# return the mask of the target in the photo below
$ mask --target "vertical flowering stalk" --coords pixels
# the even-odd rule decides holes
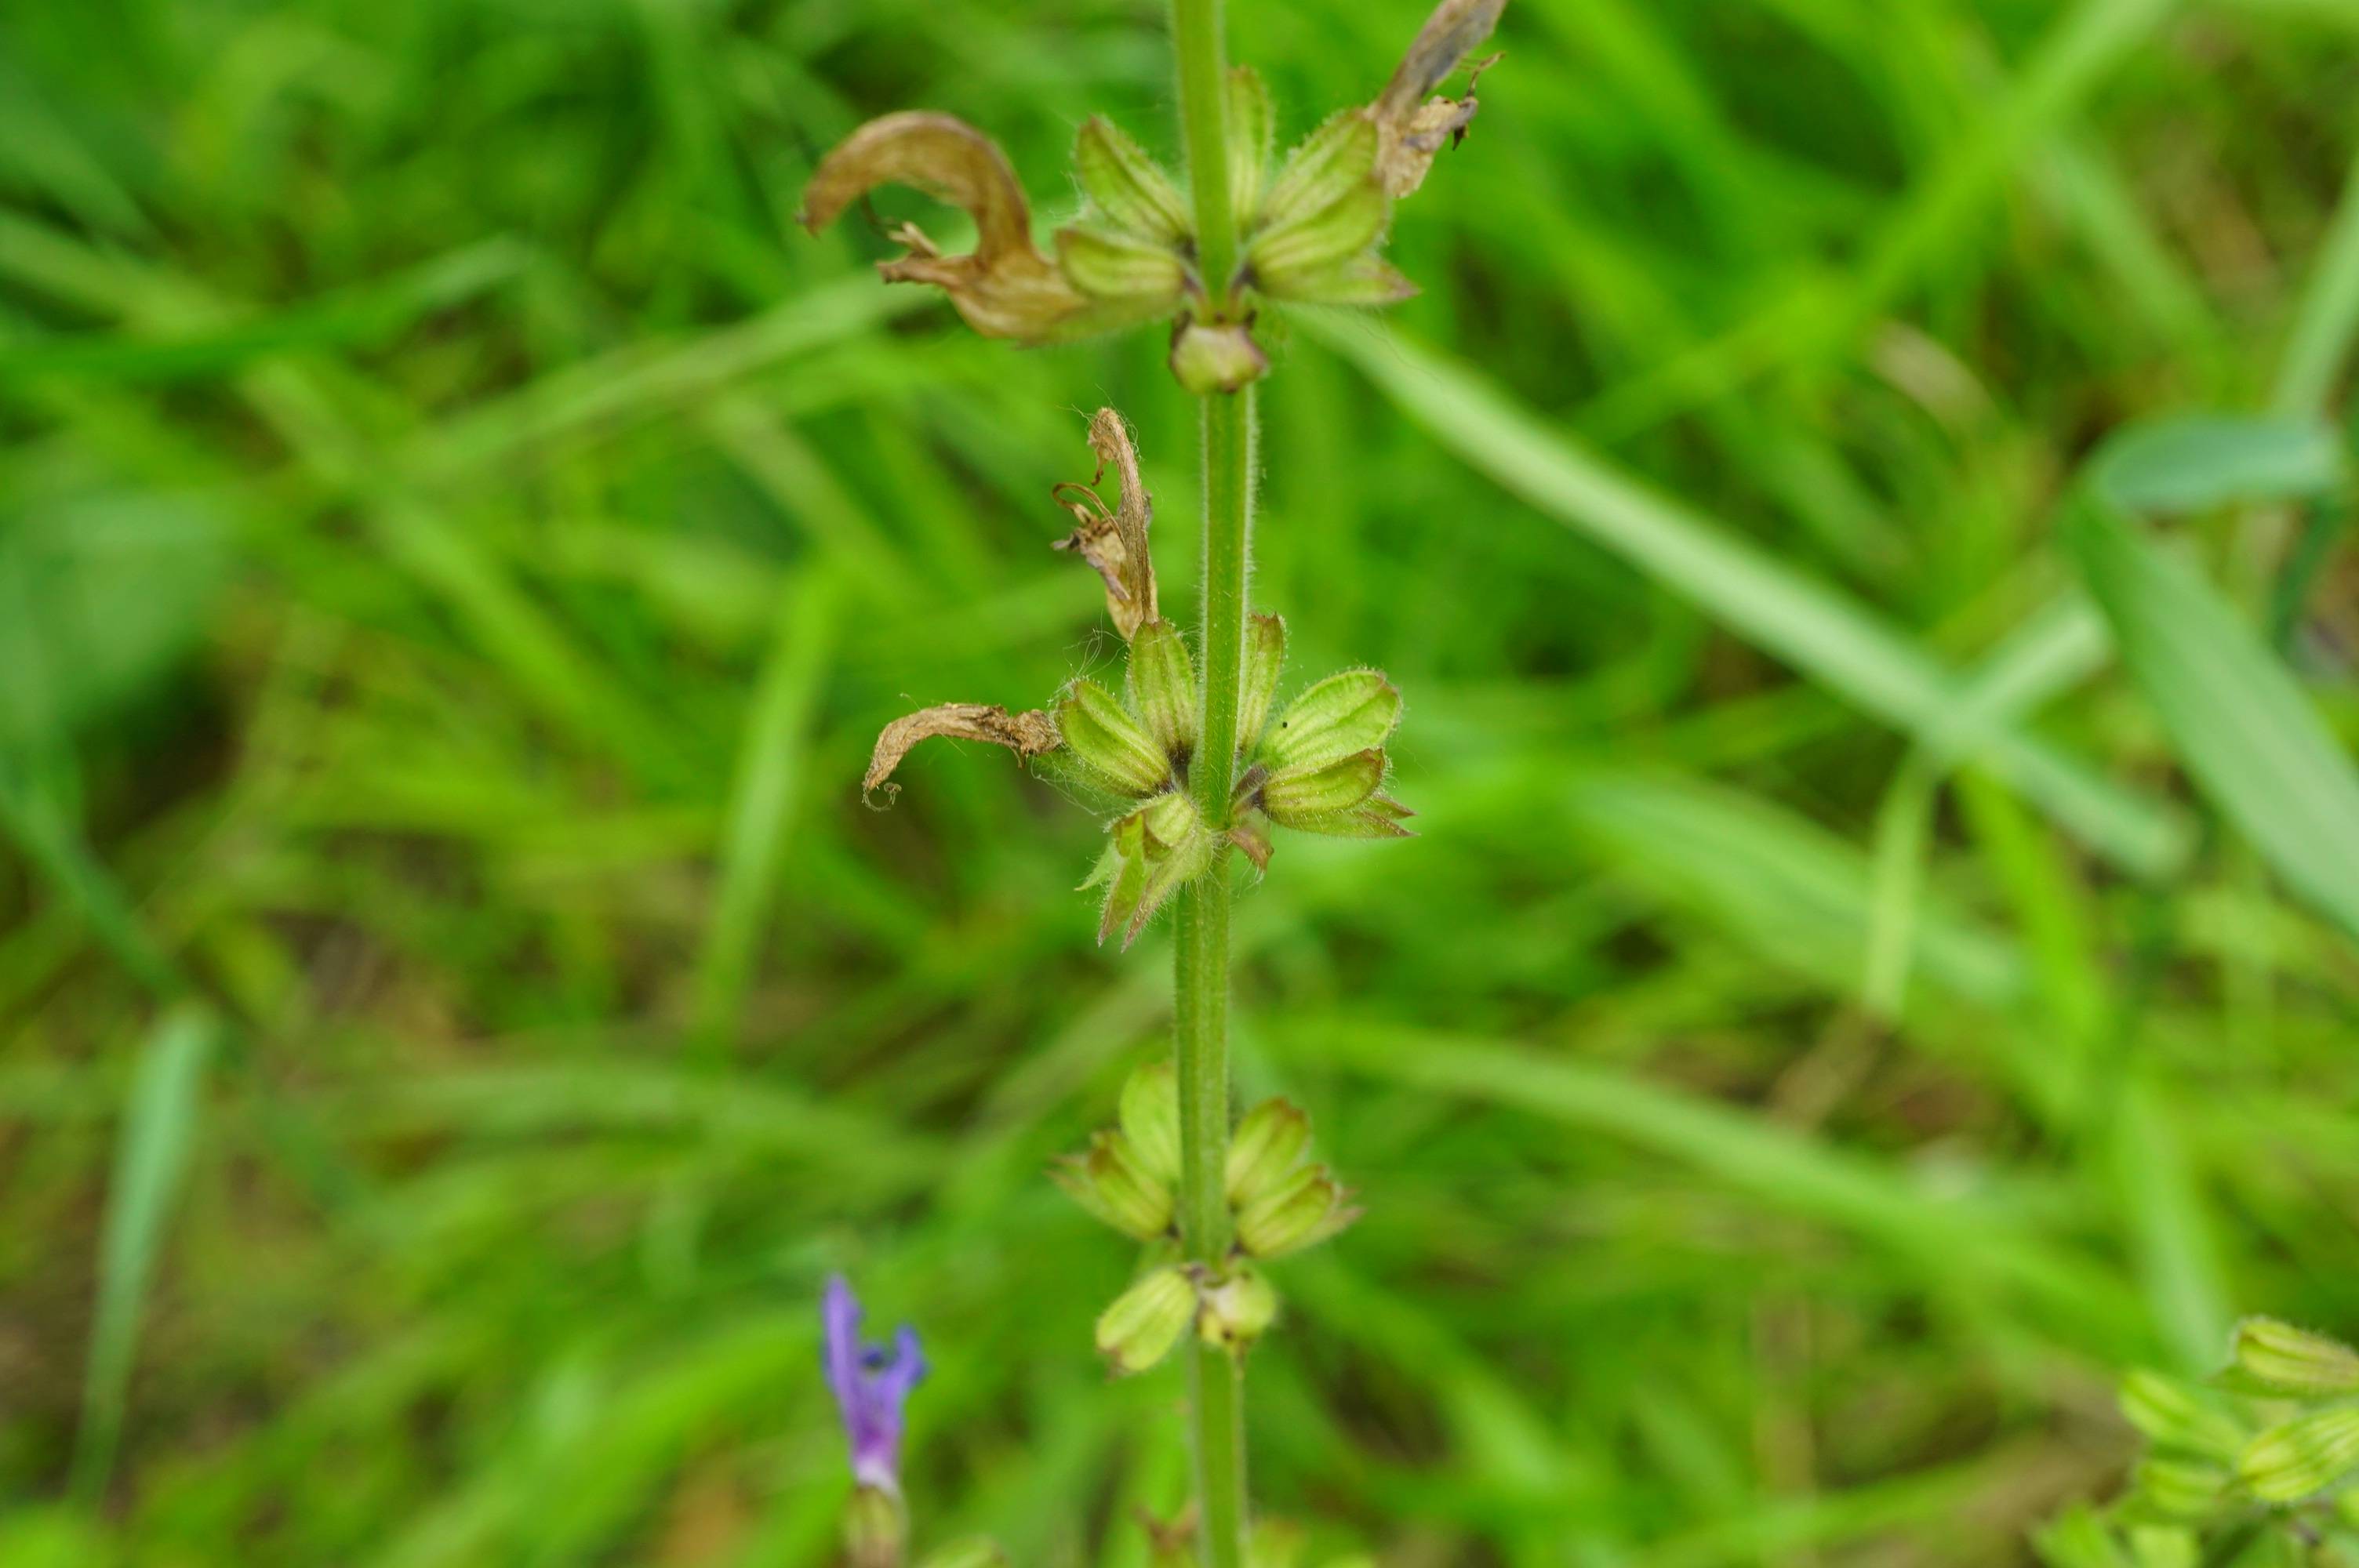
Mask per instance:
[[[863,787],[875,796],[917,743],[940,735],[996,743],[1106,811],[1107,847],[1084,888],[1103,888],[1099,940],[1121,931],[1125,946],[1166,903],[1175,907],[1174,1059],[1141,1067],[1123,1091],[1118,1123],[1051,1173],[1091,1214],[1143,1245],[1141,1277],[1097,1321],[1097,1346],[1117,1375],[1146,1371],[1189,1340],[1196,1493],[1192,1519],[1208,1568],[1245,1568],[1248,1539],[1243,1357],[1278,1312],[1263,1264],[1334,1236],[1357,1216],[1345,1188],[1310,1155],[1310,1119],[1283,1100],[1257,1106],[1233,1130],[1227,1059],[1232,849],[1266,873],[1277,828],[1361,838],[1405,838],[1408,811],[1385,792],[1401,696],[1379,672],[1352,669],[1316,683],[1272,718],[1286,649],[1284,622],[1248,606],[1259,382],[1271,368],[1255,330],[1264,307],[1384,305],[1415,290],[1380,254],[1396,202],[1419,189],[1440,148],[1462,140],[1477,110],[1473,66],[1462,97],[1430,96],[1492,31],[1506,0],[1441,0],[1375,101],[1333,114],[1281,160],[1273,160],[1275,112],[1258,75],[1225,61],[1222,0],[1171,0],[1187,194],[1137,143],[1099,117],[1080,127],[1073,168],[1088,207],[1041,249],[1022,184],[995,143],[954,117],[915,111],[872,121],[823,159],[807,189],[802,221],[815,231],[881,183],[908,183],[967,211],[978,232],[972,253],[947,256],[913,223],[892,231],[904,254],[879,265],[886,279],[936,285],[977,331],[1035,345],[1167,319],[1171,372],[1201,402],[1202,598],[1196,651],[1158,607],[1147,534],[1153,509],[1129,429],[1114,409],[1100,409],[1088,429],[1098,473],[1050,492],[1080,525],[1060,546],[1081,555],[1103,580],[1109,616],[1130,647],[1122,694],[1080,677],[1040,711],[955,702],[901,718],[881,734]]]
[[[1223,1176],[1229,1140],[1230,1097],[1227,1057],[1231,883],[1225,863],[1188,885],[1179,899],[1174,937],[1174,1037],[1180,1113],[1179,1216],[1185,1255],[1197,1268],[1221,1274],[1232,1239]],[[1241,693],[1258,413],[1255,380],[1235,387],[1217,370],[1199,387],[1201,458],[1202,748],[1190,779],[1198,806],[1216,829],[1226,831]],[[1234,276],[1236,248],[1222,0],[1173,0],[1173,33],[1200,266],[1210,280]],[[1212,1568],[1242,1568],[1247,1526],[1242,1357],[1200,1340],[1190,1350],[1195,1479],[1205,1562]],[[1243,330],[1246,324],[1221,319],[1232,306],[1215,295],[1212,319],[1182,322],[1174,351],[1202,335]]]

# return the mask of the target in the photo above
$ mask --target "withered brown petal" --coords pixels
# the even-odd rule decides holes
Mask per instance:
[[[905,183],[969,212],[977,226],[976,247],[967,255],[943,256],[908,224],[896,235],[911,254],[879,265],[886,280],[923,282],[943,287],[962,317],[979,332],[1038,344],[1097,329],[1096,311],[1033,243],[1027,193],[996,144],[967,123],[940,112],[912,111],[886,115],[861,127],[823,158],[806,190],[799,222],[814,233],[872,189],[887,183]]]
[[[1397,199],[1413,192],[1421,184],[1440,146],[1462,133],[1479,108],[1471,85],[1464,99],[1425,99],[1494,29],[1507,0],[1442,0],[1430,16],[1383,92],[1365,111],[1378,127],[1381,140],[1376,172],[1388,195]]]
[[[864,796],[885,788],[888,800],[899,788],[888,780],[908,752],[923,740],[939,737],[979,741],[1010,748],[1025,758],[1055,751],[1062,742],[1055,719],[1045,711],[1032,710],[1011,715],[1000,705],[951,703],[928,708],[894,720],[880,732],[862,786]]]
[[[1108,613],[1127,642],[1143,623],[1158,618],[1157,588],[1148,538],[1153,501],[1142,480],[1136,450],[1122,416],[1112,407],[1101,407],[1091,419],[1087,440],[1100,460],[1091,484],[1098,484],[1109,465],[1114,469],[1120,488],[1116,504],[1110,513],[1072,506],[1081,526],[1055,547],[1079,553],[1099,574],[1105,585]]]

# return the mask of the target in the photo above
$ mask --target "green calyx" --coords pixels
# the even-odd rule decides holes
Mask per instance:
[[[1308,1162],[1311,1130],[1308,1115],[1288,1101],[1279,1098],[1258,1104],[1237,1124],[1223,1176],[1239,1251],[1250,1257],[1271,1260],[1312,1247],[1340,1232],[1359,1217],[1349,1192],[1325,1165]]]
[[[2229,1367],[2203,1384],[2147,1370],[2132,1371],[2122,1382],[2120,1409],[2147,1443],[2123,1496],[2104,1509],[2075,1507],[2038,1534],[2039,1555],[2053,1568],[2191,1568],[2209,1563],[2312,1562],[2299,1547],[2359,1525],[2359,1355],[2333,1338],[2267,1318],[2249,1318],[2237,1326]]]
[[[1123,1293],[1101,1314],[1095,1326],[1095,1346],[1107,1360],[1110,1371],[1117,1378],[1148,1370],[1165,1357],[1195,1320],[1198,1309],[1197,1287],[1183,1266],[1169,1263],[1152,1270]]]
[[[1179,1090],[1174,1065],[1163,1059],[1133,1069],[1117,1097],[1117,1127],[1097,1130],[1084,1152],[1055,1161],[1050,1174],[1090,1215],[1145,1246],[1148,1270],[1098,1319],[1097,1346],[1117,1377],[1141,1371],[1159,1362],[1191,1325],[1204,1342],[1240,1356],[1276,1321],[1279,1297],[1255,1261],[1298,1251],[1336,1233],[1356,1217],[1346,1192],[1324,1167],[1306,1163],[1310,1133],[1308,1117],[1290,1102],[1274,1098],[1254,1108],[1237,1127],[1225,1168],[1224,1187],[1238,1235],[1234,1249],[1218,1264],[1174,1261],[1173,1217],[1180,1155]]]
[[[2245,1319],[2237,1325],[2234,1344],[2234,1362],[2225,1379],[2250,1393],[2301,1398],[2318,1398],[2359,1394],[2359,1353],[2329,1337],[2271,1318],[2256,1316]]]
[[[1125,1235],[1143,1242],[1169,1236],[1175,1214],[1171,1177],[1158,1174],[1147,1155],[1122,1132],[1109,1130],[1095,1133],[1085,1153],[1061,1157],[1050,1166],[1050,1176],[1092,1216]]]
[[[1395,203],[1419,189],[1439,151],[1462,140],[1479,108],[1473,87],[1487,61],[1473,64],[1463,98],[1429,97],[1493,29],[1506,0],[1441,0],[1376,99],[1331,116],[1271,171],[1277,116],[1266,85],[1250,69],[1231,70],[1224,86],[1226,187],[1240,248],[1227,276],[1205,277],[1190,194],[1134,139],[1100,115],[1085,120],[1076,135],[1071,169],[1088,204],[1078,221],[1056,231],[1053,257],[1034,244],[1029,195],[1000,147],[979,130],[950,115],[919,112],[889,115],[864,125],[822,159],[805,192],[799,220],[815,232],[881,184],[910,184],[965,210],[978,231],[973,252],[947,256],[913,224],[895,231],[907,254],[879,265],[884,278],[939,287],[976,331],[1027,343],[1062,342],[1162,319],[1175,323],[1169,366],[1185,388],[1201,395],[1234,392],[1268,373],[1268,359],[1252,333],[1257,301],[1333,306],[1385,306],[1417,292],[1380,254]]]
[[[1398,725],[1402,709],[1400,692],[1379,671],[1347,670],[1313,685],[1272,721],[1268,716],[1284,654],[1284,623],[1272,617],[1257,618],[1248,633],[1240,754],[1247,762],[1234,794],[1231,839],[1266,870],[1272,826],[1336,837],[1377,838],[1411,837],[1401,823],[1413,813],[1382,791],[1390,769],[1385,746]]]

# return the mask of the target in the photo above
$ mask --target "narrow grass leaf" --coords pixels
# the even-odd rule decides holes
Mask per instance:
[[[2184,564],[2162,553],[2100,501],[2081,506],[2069,529],[2068,545],[2110,622],[2127,669],[2155,709],[2197,783],[2294,891],[2349,932],[2359,935],[2359,773],[2288,671],[2212,588]]]
[[[1544,513],[1614,551],[1734,629],[1855,706],[1924,740],[1945,734],[1959,697],[1957,675],[1872,611],[1837,589],[1793,572],[1770,553],[1613,470],[1464,365],[1397,334],[1379,340],[1360,328],[1306,321],[1303,330],[1344,356],[1465,461]],[[2108,858],[2142,875],[2163,875],[2183,863],[2190,843],[2187,825],[2172,808],[2132,794],[2035,737],[2005,728],[1990,738],[1990,765]]]
[[[86,1370],[82,1414],[73,1461],[72,1489],[77,1497],[93,1502],[103,1495],[121,1435],[140,1325],[149,1285],[196,1131],[205,1065],[216,1042],[217,1025],[209,1012],[190,1005],[168,1012],[150,1037],[131,1090],[116,1148],[100,1258],[97,1300]]]

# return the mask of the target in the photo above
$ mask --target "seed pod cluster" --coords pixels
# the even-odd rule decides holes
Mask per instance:
[[[2122,1412],[2147,1442],[2125,1495],[2106,1509],[2077,1506],[2049,1526],[2038,1543],[2051,1568],[2168,1568],[2216,1562],[2332,1562],[2343,1559],[2308,1554],[2315,1544],[2359,1545],[2359,1353],[2332,1338],[2268,1318],[2254,1317],[2237,1325],[2228,1367],[2206,1384],[2141,1370],[2124,1379]],[[2269,1556],[2279,1546],[2295,1554]]]
[[[978,234],[971,253],[948,256],[913,222],[891,231],[904,254],[878,264],[884,278],[938,286],[975,331],[1031,345],[1060,342],[1163,319],[1173,323],[1169,367],[1189,391],[1232,393],[1267,373],[1268,358],[1253,332],[1258,305],[1386,306],[1416,293],[1415,286],[1380,255],[1395,203],[1420,187],[1439,150],[1462,139],[1477,111],[1473,69],[1462,98],[1429,97],[1493,31],[1506,0],[1441,0],[1375,101],[1332,115],[1272,169],[1277,114],[1265,82],[1249,68],[1232,70],[1225,92],[1230,207],[1242,243],[1233,273],[1204,276],[1192,204],[1175,178],[1134,138],[1101,115],[1085,119],[1076,136],[1071,171],[1087,203],[1075,221],[1055,230],[1051,255],[1035,242],[1027,189],[997,144],[968,123],[940,113],[902,112],[864,124],[820,162],[807,189],[799,221],[814,233],[883,184],[908,184],[968,212]]]

